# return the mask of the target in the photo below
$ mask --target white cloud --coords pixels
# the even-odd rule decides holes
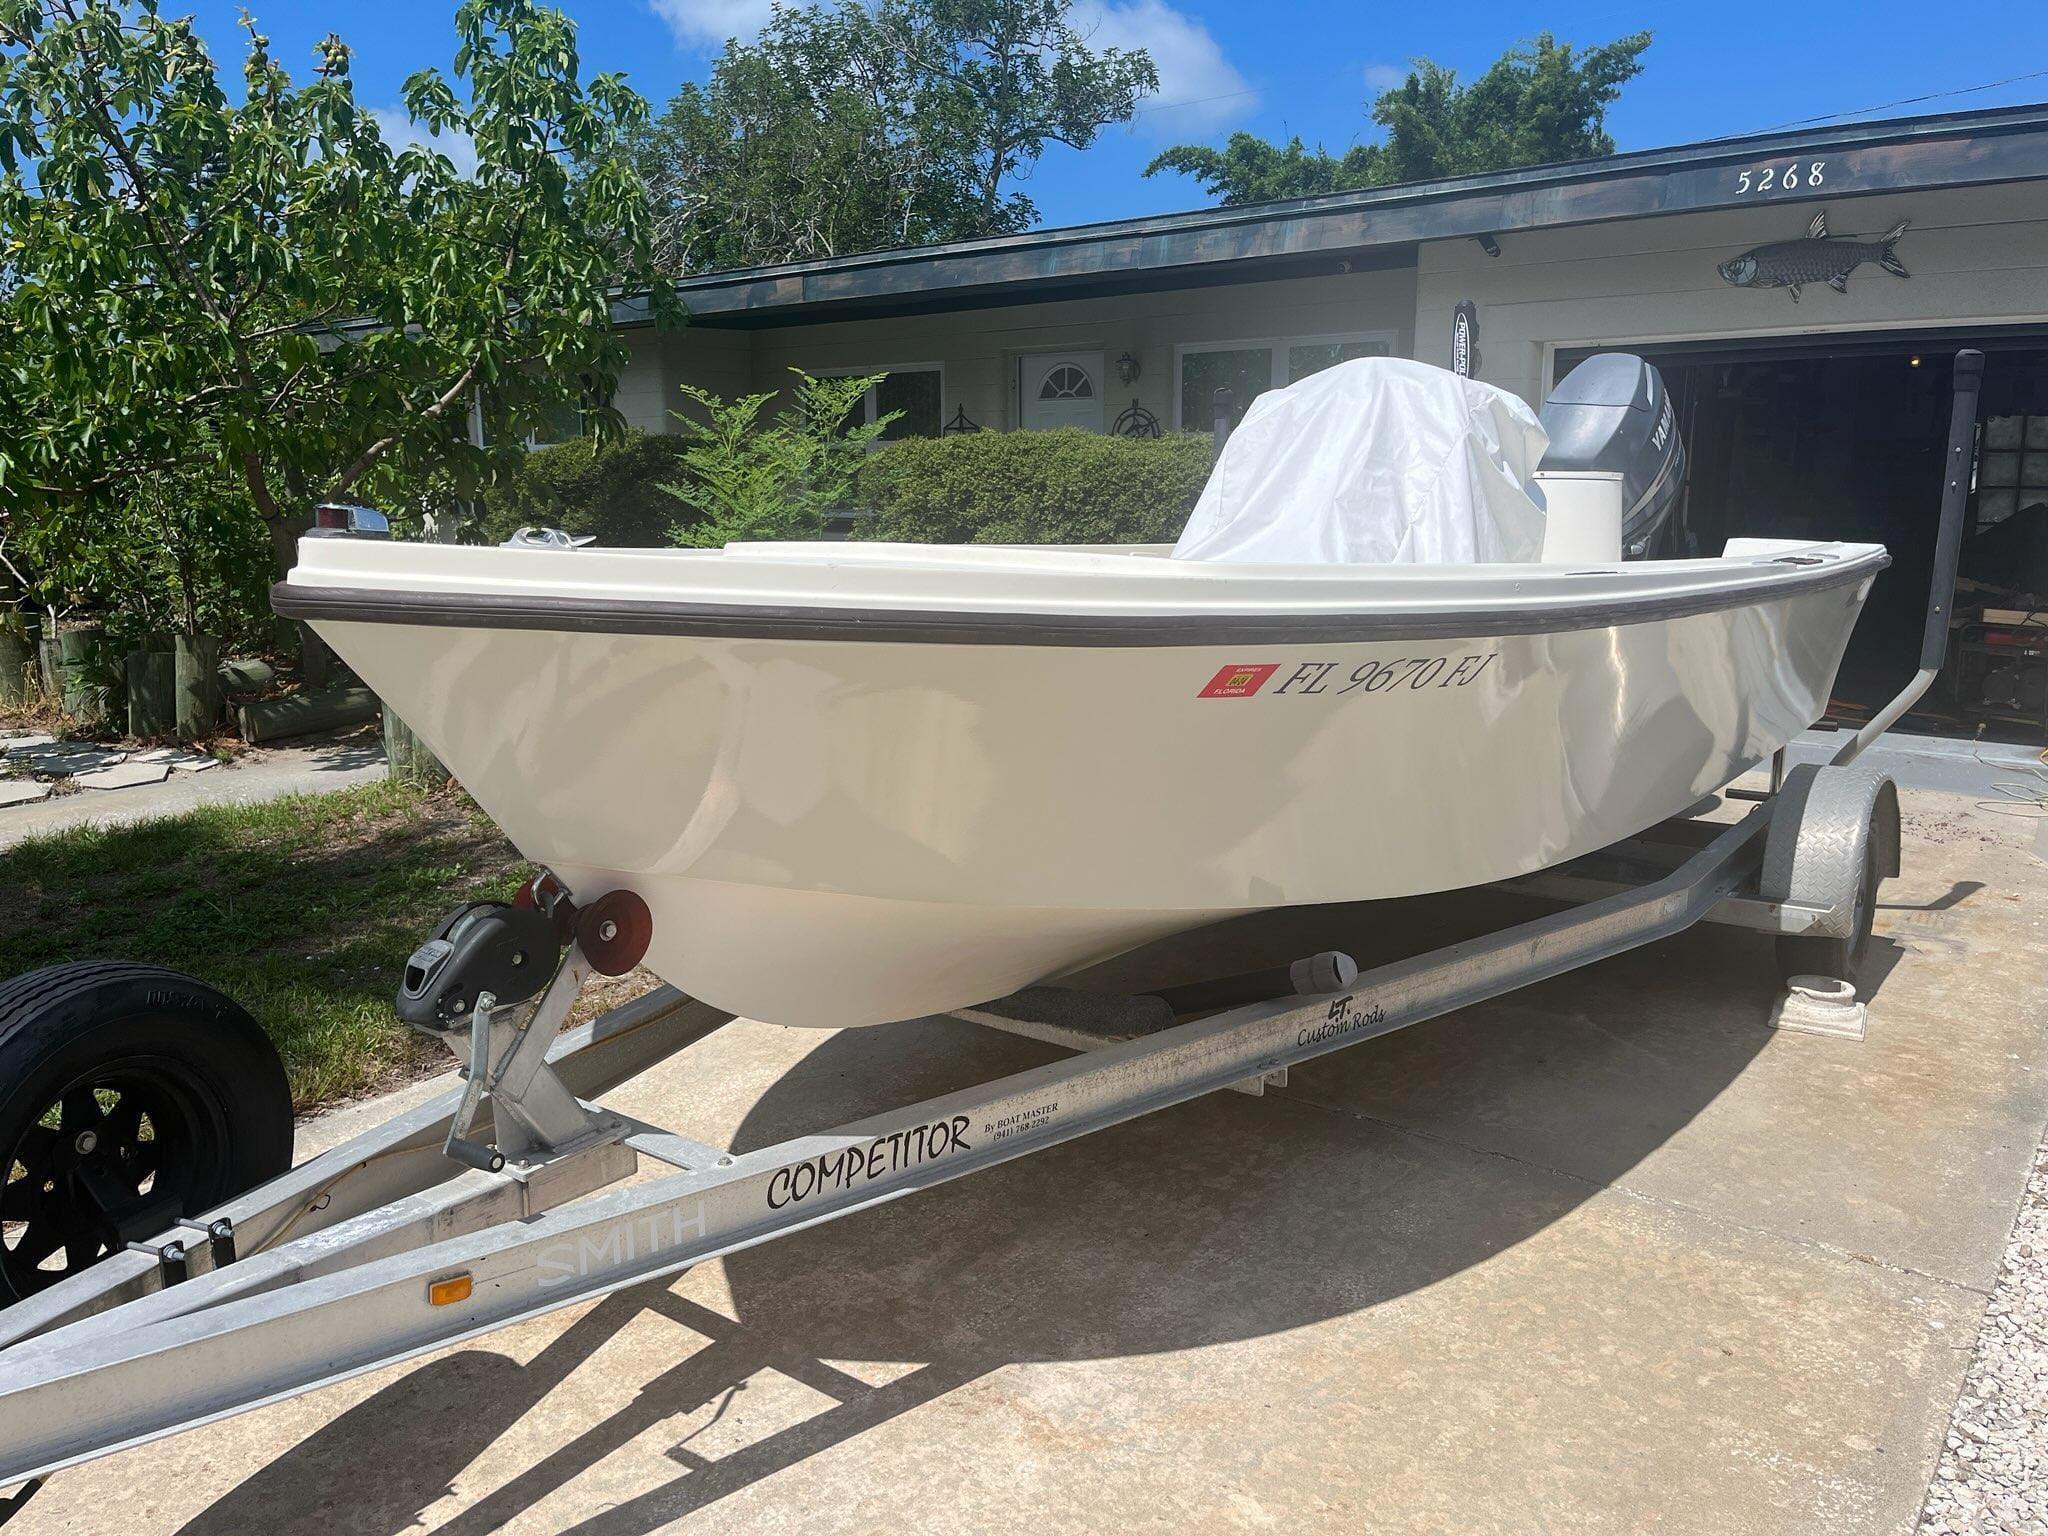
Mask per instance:
[[[1083,0],[1072,11],[1072,25],[1094,48],[1146,49],[1158,70],[1159,92],[1141,103],[1133,128],[1146,136],[1167,140],[1203,134],[1246,118],[1258,107],[1258,93],[1225,54],[1204,23],[1159,0]]]
[[[1141,104],[1134,128],[1147,136],[1170,139],[1200,134],[1248,117],[1258,105],[1257,93],[1227,57],[1204,23],[1161,0],[1078,0],[1069,21],[1093,48],[1146,49],[1158,70],[1160,90]],[[715,52],[730,38],[752,39],[770,19],[774,0],[646,0],[685,48]]]
[[[1363,79],[1366,86],[1375,95],[1398,87],[1404,84],[1410,72],[1410,67],[1402,64],[1377,62],[1367,64],[1363,71]]]
[[[434,136],[424,125],[413,123],[404,107],[371,109],[383,140],[395,151],[410,145],[419,145],[447,156],[460,176],[469,177],[476,170],[476,153],[473,143],[466,134],[450,130]]]
[[[773,9],[773,0],[648,0],[651,9],[665,21],[681,46],[689,49],[716,52],[732,37],[750,41],[769,20]]]

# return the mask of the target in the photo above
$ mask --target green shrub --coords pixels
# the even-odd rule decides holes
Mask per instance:
[[[682,508],[660,486],[677,478],[687,440],[675,435],[631,431],[609,441],[588,437],[531,452],[519,467],[485,491],[479,533],[484,542],[497,544],[512,536],[520,526],[547,526],[595,536],[600,545],[615,547],[669,546],[676,542],[671,531]]]
[[[211,467],[174,471],[137,471],[101,503],[97,515],[58,540],[38,545],[31,536],[40,530],[13,525],[0,566],[26,585],[27,607],[50,633],[59,614],[93,617],[103,624],[103,649],[115,674],[126,651],[179,630],[215,635],[227,648],[267,647],[274,633],[268,595],[276,571],[270,534],[242,486]]]
[[[730,542],[813,539],[822,535],[829,511],[842,505],[867,455],[867,447],[895,417],[895,412],[873,423],[851,424],[862,396],[885,376],[816,378],[792,368],[796,379],[788,406],[764,423],[762,414],[777,397],[774,392],[751,394],[730,400],[690,385],[681,388],[695,413],[672,412],[681,425],[683,476],[662,490],[696,515],[672,529],[676,543],[715,548]]]
[[[1045,432],[986,432],[933,439],[903,439],[876,451],[861,472],[857,500],[876,515],[859,530],[860,538],[924,543],[1156,543],[1176,540],[1207,479],[1211,460],[1210,438],[1196,433],[1139,440],[1064,428]]]

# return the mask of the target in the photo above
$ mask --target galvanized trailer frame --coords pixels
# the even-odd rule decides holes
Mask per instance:
[[[447,1093],[178,1228],[0,1312],[0,1486],[13,1484],[772,1240],[1215,1090],[1282,1082],[1287,1068],[1676,933],[1698,921],[1736,919],[1747,926],[1809,928],[1834,914],[1759,892],[1775,811],[1767,802],[1735,822],[1688,834],[1700,846],[1662,878],[1361,974],[1339,993],[1280,997],[1125,1037],[993,1005],[963,1017],[1084,1048],[1071,1058],[755,1152],[733,1155],[605,1110],[590,1098],[722,1026],[730,1018],[666,987],[556,1038],[582,973],[574,951],[557,986],[533,1005],[485,1021],[505,1048],[480,1055],[504,1165],[461,1166],[444,1149],[458,1131],[484,1136],[486,1120],[462,1121],[465,1092]],[[579,1121],[552,1143],[509,1134],[551,1095],[577,1106]],[[628,1184],[643,1158],[671,1167],[664,1176]],[[507,1077],[522,1045],[534,1056],[522,1084]],[[1826,830],[1857,838],[1862,816]],[[1633,851],[1651,858],[1669,839]]]
[[[1261,1092],[1294,1066],[1674,934],[1699,921],[1729,922],[1852,950],[1868,933],[1876,881],[1898,871],[1898,799],[1888,777],[1849,765],[1929,687],[1941,665],[1967,491],[1981,353],[1959,354],[1936,561],[1919,675],[1823,768],[1772,766],[1771,787],[1733,824],[1680,820],[1577,863],[1508,885],[1581,904],[1361,973],[1297,968],[1341,989],[1271,997],[1180,1021],[1143,1008],[1104,1014],[1101,998],[1047,1017],[1051,989],[1034,989],[958,1016],[1076,1048],[1070,1058],[775,1146],[735,1155],[602,1108],[596,1097],[732,1019],[665,986],[567,1034],[558,1031],[592,967],[579,941],[537,1001],[501,1010],[484,994],[472,1019],[466,1085],[0,1312],[0,1487],[24,1485],[0,1510],[3,1522],[48,1473],[736,1252],[1223,1088]],[[631,1183],[644,1157],[672,1171]]]

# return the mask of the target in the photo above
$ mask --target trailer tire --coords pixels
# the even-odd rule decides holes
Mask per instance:
[[[275,1048],[248,1013],[217,989],[165,968],[116,962],[82,962],[40,969],[0,985],[0,1307],[76,1273],[128,1242],[154,1238],[179,1217],[191,1217],[290,1169],[294,1121],[289,1086]]]
[[[1807,933],[1779,935],[1776,946],[1778,967],[1784,979],[1813,974],[1853,983],[1872,934],[1878,888],[1883,879],[1899,873],[1900,829],[1896,787],[1886,775],[1871,770],[1803,765],[1787,775],[1767,841],[1759,890],[1766,898],[1826,908],[1827,918]]]
[[[1858,932],[1848,937],[1782,934],[1776,938],[1776,961],[1781,978],[1788,982],[1800,977],[1823,977],[1854,984],[1871,934],[1869,907],[1865,904]]]

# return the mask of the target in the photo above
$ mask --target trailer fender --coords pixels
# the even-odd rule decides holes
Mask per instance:
[[[1790,769],[1778,798],[1766,842],[1758,892],[1766,899],[1815,908],[1824,914],[1809,931],[1814,937],[1852,939],[1871,914],[1862,910],[1876,883],[1899,874],[1901,834],[1897,790],[1889,775],[1870,767],[1802,765]]]

